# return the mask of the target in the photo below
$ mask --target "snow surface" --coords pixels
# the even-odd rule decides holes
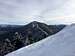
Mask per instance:
[[[22,48],[18,50],[8,54],[5,56],[75,56],[75,25],[71,25],[66,27],[58,33],[52,36],[48,37],[47,38],[36,43],[30,45]]]

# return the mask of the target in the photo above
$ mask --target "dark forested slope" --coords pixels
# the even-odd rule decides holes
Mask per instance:
[[[28,23],[30,24],[19,26],[20,25],[13,26],[15,25],[11,26],[13,25],[9,25],[5,27],[0,26],[0,56],[4,55],[8,53],[18,49],[24,46],[26,46],[30,44],[34,43],[43,39],[58,32],[63,29],[66,25],[46,25],[46,24],[34,21],[35,22]]]

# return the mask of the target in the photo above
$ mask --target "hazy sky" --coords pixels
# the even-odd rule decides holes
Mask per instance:
[[[0,24],[24,24],[28,23],[32,21],[39,21],[44,22],[48,24],[70,24],[75,22],[75,0],[0,0]]]

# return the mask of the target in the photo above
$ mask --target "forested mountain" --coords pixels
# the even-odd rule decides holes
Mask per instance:
[[[15,25],[11,26],[13,25],[9,25],[5,27],[0,26],[0,54],[1,56],[13,51],[25,46],[29,45],[30,44],[34,43],[43,39],[58,32],[63,29],[66,25],[49,25],[42,23],[34,21],[35,22],[32,22],[26,25],[21,25],[23,26],[18,25],[14,26]]]
[[[75,56],[75,24],[71,24],[73,25],[69,25],[67,26],[62,30],[54,35],[48,37],[38,42],[25,47],[18,49],[20,50],[13,51],[13,52],[6,55],[7,56]]]

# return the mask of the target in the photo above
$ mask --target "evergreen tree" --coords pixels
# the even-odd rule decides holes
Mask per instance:
[[[15,34],[14,39],[15,37],[14,41],[14,45],[16,49],[18,49],[24,46],[24,44],[21,39],[22,38],[21,35],[17,32],[15,32]]]

